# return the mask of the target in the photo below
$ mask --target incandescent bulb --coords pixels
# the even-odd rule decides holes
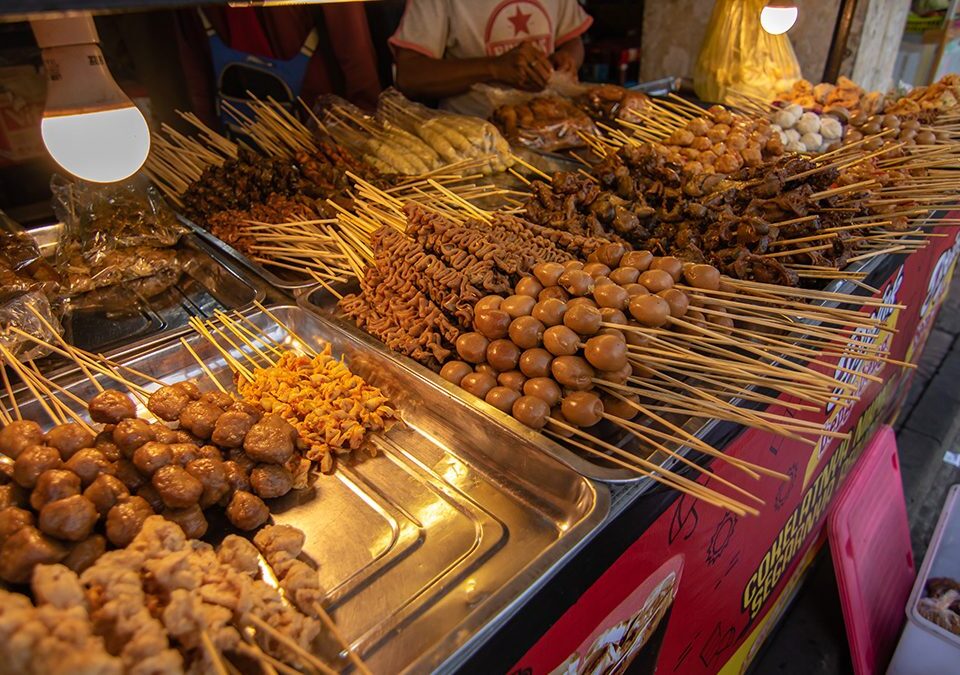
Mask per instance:
[[[797,20],[798,14],[798,9],[796,5],[792,3],[776,2],[771,2],[762,9],[760,15],[760,21],[761,25],[766,32],[775,35],[779,35],[785,33],[790,30]]]
[[[137,107],[131,104],[117,109],[63,115],[45,116],[41,123],[41,133],[44,143],[54,160],[67,171],[82,179],[95,182],[114,182],[127,178],[140,169],[147,157],[150,146],[150,132],[144,117]]]

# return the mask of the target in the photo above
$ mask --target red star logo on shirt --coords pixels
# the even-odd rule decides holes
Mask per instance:
[[[514,30],[514,36],[518,35],[522,32],[530,35],[528,24],[532,14],[524,14],[517,5],[516,12],[513,16],[507,17],[509,21],[513,24]]]

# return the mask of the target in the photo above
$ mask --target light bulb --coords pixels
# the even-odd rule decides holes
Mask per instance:
[[[775,35],[779,35],[785,33],[790,30],[797,20],[798,14],[798,8],[793,2],[770,2],[761,10],[760,17],[760,21],[761,25],[766,32]]]
[[[87,15],[77,17],[35,20],[32,25],[38,44],[41,48],[47,79],[47,98],[41,126],[41,136],[51,156],[61,167],[82,179],[97,182],[115,182],[129,177],[143,165],[149,152],[150,134],[145,118],[116,83],[110,73],[98,44],[98,36],[91,17]]]

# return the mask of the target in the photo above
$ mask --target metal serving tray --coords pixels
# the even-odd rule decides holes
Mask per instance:
[[[93,352],[101,352],[187,325],[191,316],[212,317],[215,310],[233,310],[249,308],[256,301],[263,301],[266,293],[243,270],[195,235],[188,233],[183,236],[177,247],[184,261],[182,277],[173,287],[149,299],[131,296],[129,306],[119,310],[89,309],[72,309],[64,320],[65,337],[74,345]],[[36,241],[42,255],[49,260],[54,259],[63,224],[54,224],[27,231]]]
[[[397,361],[385,350],[301,308],[280,305],[270,311],[310,346],[332,345],[333,352],[344,357],[352,370],[383,390],[404,421],[373,440],[381,454],[328,476],[318,476],[312,488],[271,503],[274,521],[295,525],[307,533],[305,553],[315,562],[335,621],[375,673],[424,672],[454,669],[568,558],[602,522],[609,510],[609,490],[584,479],[532,445],[527,437],[490,421],[417,370]],[[135,345],[110,357],[152,376],[172,382],[194,377],[204,390],[214,387],[178,339],[183,335],[219,380],[227,385],[233,380],[221,354],[198,334],[182,331],[173,337]],[[93,386],[74,369],[56,378],[83,399],[94,394]],[[290,341],[288,333],[265,313],[254,312],[247,315],[271,338]],[[35,400],[20,405],[25,417],[46,420]],[[318,652],[332,658],[337,648],[319,644]]]

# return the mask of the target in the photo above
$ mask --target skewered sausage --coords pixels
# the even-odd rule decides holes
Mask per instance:
[[[40,511],[38,519],[38,528],[43,532],[56,538],[73,542],[82,540],[90,535],[99,517],[97,510],[92,501],[81,495],[76,495],[60,500],[49,502]]]
[[[106,516],[110,509],[121,499],[127,497],[130,493],[127,487],[120,478],[107,474],[102,474],[84,490],[83,495],[93,503],[100,516]]]
[[[37,479],[44,471],[61,468],[63,463],[59,451],[55,448],[43,445],[37,445],[29,448],[20,453],[13,465],[13,478],[16,483],[24,488],[31,489],[35,487]]]
[[[136,406],[130,397],[116,390],[106,389],[89,401],[88,408],[91,418],[95,422],[109,424],[116,424],[124,419],[136,417]]]
[[[81,488],[81,478],[72,471],[60,469],[47,470],[39,476],[30,497],[30,504],[34,510],[39,511],[49,502],[80,494]]]
[[[170,464],[157,470],[152,477],[151,482],[166,506],[170,508],[186,508],[198,502],[203,491],[203,485],[182,467],[174,464]]]
[[[228,520],[239,529],[247,531],[256,529],[265,523],[269,517],[269,510],[265,503],[257,496],[249,492],[238,490],[234,494],[226,510]]]
[[[116,547],[125,547],[129,545],[139,532],[145,520],[155,513],[147,501],[138,496],[130,496],[117,503],[108,513],[106,524],[106,535],[109,541]]]
[[[0,550],[0,578],[11,583],[24,583],[28,582],[35,566],[39,564],[52,564],[60,562],[67,556],[68,550],[64,545],[45,535],[33,526],[25,526],[9,537]]]
[[[114,474],[115,470],[113,466],[100,451],[92,448],[85,448],[76,453],[65,463],[64,468],[74,472],[79,476],[83,485],[88,486],[102,473]]]
[[[88,431],[78,424],[74,423],[59,424],[45,433],[45,444],[57,449],[65,462],[75,453],[83,448],[94,447],[95,438]]]
[[[29,447],[43,443],[43,433],[39,425],[31,420],[17,420],[0,429],[0,452],[14,459],[18,457],[20,453]]]

